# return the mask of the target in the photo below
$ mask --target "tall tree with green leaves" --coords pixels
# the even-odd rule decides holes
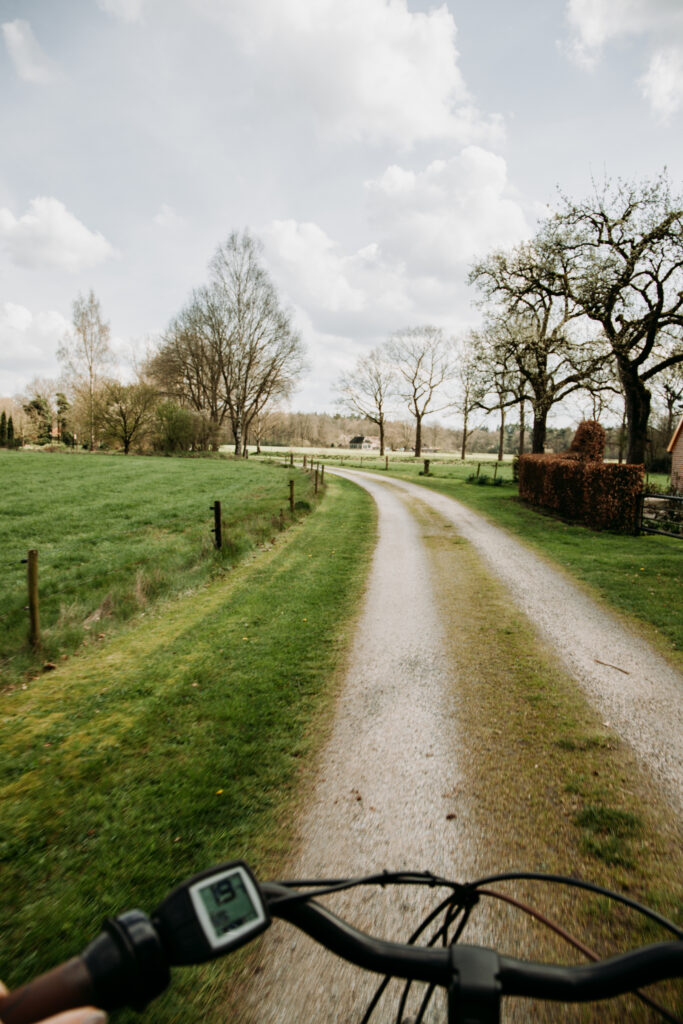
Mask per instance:
[[[33,439],[41,444],[49,443],[51,439],[52,423],[52,412],[49,401],[42,393],[35,393],[33,397],[23,405],[23,410],[27,416],[31,425],[31,431]]]
[[[67,413],[71,407],[66,395],[62,392],[56,392],[55,398],[57,417],[57,426],[58,438],[65,443],[70,443],[71,435],[67,428]]]

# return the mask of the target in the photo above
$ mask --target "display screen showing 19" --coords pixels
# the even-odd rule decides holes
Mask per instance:
[[[256,920],[259,916],[239,874],[236,873],[200,888],[199,894],[218,939],[239,926]]]

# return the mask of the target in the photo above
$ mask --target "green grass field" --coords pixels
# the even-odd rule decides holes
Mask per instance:
[[[87,650],[54,671],[0,696],[0,802],[3,808],[0,838],[0,929],[3,935],[0,975],[11,986],[79,950],[99,927],[103,916],[137,905],[151,910],[173,883],[207,865],[242,856],[267,878],[292,833],[292,810],[311,767],[311,753],[324,738],[326,717],[357,608],[374,539],[372,502],[363,491],[343,481],[330,481],[324,499],[304,521],[278,536],[270,548],[186,598],[165,601],[98,649]],[[201,1017],[218,1021],[226,964],[181,973],[172,991],[154,1007],[154,1021],[182,1021]],[[277,469],[217,463],[227,477],[287,480]],[[194,502],[203,507],[193,463],[176,461],[179,488],[185,471],[193,484]]]
[[[431,461],[429,478],[421,475],[423,460],[391,460],[388,474],[446,494],[467,505],[519,537],[595,592],[602,600],[641,623],[655,641],[679,663],[683,665],[683,617],[680,610],[680,596],[683,591],[683,543],[681,539],[657,535],[630,536],[590,530],[580,525],[567,523],[531,508],[520,501],[512,477],[512,463],[504,462],[496,469],[495,462],[473,459],[465,464],[436,460]],[[362,469],[386,473],[384,459],[363,456]],[[361,468],[359,456],[341,463],[349,468]],[[494,472],[501,483],[494,486]],[[652,478],[661,485],[665,478]]]
[[[311,478],[297,468],[290,472],[252,460],[152,458],[0,451],[0,592],[4,596],[0,613],[0,687],[18,683],[27,670],[39,668],[44,661],[55,662],[123,620],[143,611],[162,595],[188,591],[234,565],[252,549],[270,540],[282,525],[290,524],[288,479],[295,477],[295,500],[313,503]],[[27,646],[28,626],[26,568],[22,563],[31,547],[39,551],[39,589],[43,650],[36,656]],[[220,553],[214,549],[212,503],[221,500],[225,542]],[[280,509],[286,513],[281,525]]]

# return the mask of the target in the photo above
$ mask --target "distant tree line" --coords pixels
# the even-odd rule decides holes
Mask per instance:
[[[60,443],[88,448],[115,446],[127,453],[133,448],[146,447],[170,453],[216,449],[229,431],[236,455],[246,454],[249,437],[268,406],[289,396],[304,365],[302,343],[261,262],[261,245],[248,233],[233,233],[217,250],[210,263],[208,284],[196,289],[168,327],[147,359],[134,368],[135,379],[125,383],[112,375],[111,331],[93,291],[74,300],[71,331],[61,342],[57,353],[64,372],[60,382],[35,379],[22,400],[26,440],[41,444]]]
[[[378,437],[379,450],[445,447],[465,455],[489,440],[488,421],[495,415],[498,458],[514,450],[542,452],[556,443],[548,420],[568,399],[583,417],[615,425],[607,439],[619,460],[652,463],[662,452],[683,409],[683,198],[672,195],[665,173],[651,183],[608,182],[581,203],[561,195],[557,210],[542,221],[533,239],[479,258],[468,273],[482,311],[482,326],[453,339],[432,323],[402,327],[355,361],[336,381],[339,418],[277,411],[292,395],[304,365],[303,344],[262,263],[261,245],[247,232],[233,232],[210,260],[207,282],[193,291],[129,382],[113,377],[110,328],[92,291],[73,303],[73,328],[57,350],[65,373],[59,382],[35,380],[20,403],[21,428],[12,420],[14,438],[95,448],[103,445],[171,452],[214,450],[229,439],[236,456],[247,454],[249,444],[337,445],[354,432],[340,426],[343,416],[357,424],[355,432]],[[433,424],[437,415],[460,422],[457,432]],[[6,415],[0,444],[9,445],[9,420]]]

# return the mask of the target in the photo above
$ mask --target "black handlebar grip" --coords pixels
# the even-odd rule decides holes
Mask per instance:
[[[0,1002],[0,1024],[33,1024],[64,1010],[87,1005],[96,1006],[108,1011],[128,1005],[139,1011],[166,988],[170,980],[168,961],[160,939],[151,921],[141,910],[131,910],[115,918],[106,919],[102,932],[86,947],[81,956],[72,959],[12,992]]]
[[[0,998],[0,1021],[4,1024],[33,1024],[59,1012],[73,1008],[92,1004],[94,1000],[93,980],[82,957],[75,957],[34,979],[23,986],[14,990],[8,996]]]

